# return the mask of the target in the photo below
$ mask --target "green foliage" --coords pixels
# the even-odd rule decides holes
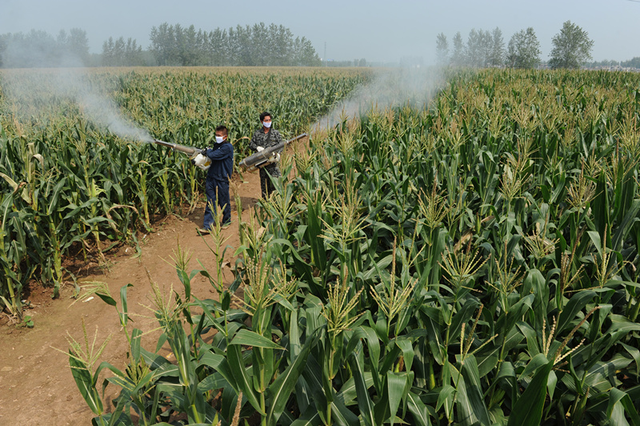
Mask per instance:
[[[178,360],[175,364],[132,343],[129,372],[140,371],[129,383],[120,371],[108,382],[123,388],[115,414],[124,418],[132,407],[146,425],[160,422],[236,424],[244,419],[265,425],[455,424],[478,425],[637,424],[639,395],[638,244],[637,158],[640,148],[636,75],[611,73],[494,71],[468,75],[450,75],[448,86],[428,109],[371,110],[369,114],[313,136],[311,151],[295,156],[296,175],[275,180],[278,189],[256,212],[261,231],[244,222],[240,226],[243,237],[232,287],[218,289],[218,301],[157,295],[157,317],[164,332],[159,345],[166,341]],[[93,395],[90,373],[80,377],[84,395]],[[185,289],[192,274],[179,269]],[[98,413],[95,424],[109,419]],[[240,288],[241,298],[229,299]],[[204,338],[213,329],[213,339]]]
[[[436,41],[436,46],[437,64],[442,65],[477,67],[502,66],[504,62],[505,49],[501,30],[496,27],[493,31],[479,30],[472,29],[469,33],[466,45],[462,42],[462,37],[458,31],[453,39],[453,51],[451,57],[449,57],[449,48],[446,36],[442,33],[438,34]]]
[[[179,24],[171,25],[165,22],[157,27],[153,27],[150,34],[151,50],[158,65],[179,66],[319,66],[321,62],[311,42],[304,37],[295,37],[289,28],[275,24],[265,25],[262,21],[258,24],[232,27],[225,29],[217,28],[212,31],[196,30],[193,25],[186,28]]]
[[[553,48],[550,55],[549,66],[553,69],[578,69],[582,64],[591,59],[591,52],[594,42],[589,37],[587,32],[577,25],[569,21],[564,22],[561,32],[555,35],[552,40]]]
[[[115,40],[110,36],[109,39],[103,43],[102,50],[102,66],[133,66],[154,65],[152,64],[145,63],[145,58],[143,54],[142,47],[138,45],[136,39],[128,38],[125,43],[124,37],[120,37]]]
[[[137,245],[137,230],[150,230],[154,222],[167,214],[181,214],[181,205],[195,206],[203,193],[204,175],[191,165],[186,157],[156,145],[121,139],[92,122],[76,102],[74,91],[60,92],[58,74],[39,70],[20,71],[4,70],[0,75],[2,91],[0,99],[0,307],[20,316],[22,287],[30,280],[38,278],[57,289],[69,275],[64,266],[64,257],[75,256],[86,261],[92,255],[102,260],[102,251],[116,244]],[[291,70],[287,71],[187,70],[175,72],[163,71],[112,73],[102,71],[76,77],[85,85],[114,100],[133,121],[159,139],[202,147],[210,143],[216,126],[222,123],[228,125],[238,161],[248,155],[247,140],[259,123],[258,116],[265,108],[273,112],[275,124],[286,137],[302,133],[314,118],[324,113],[367,76],[356,72]]]
[[[506,65],[513,68],[529,69],[537,67],[540,62],[540,57],[541,51],[539,42],[532,27],[530,27],[525,30],[521,30],[513,35],[508,43]]]
[[[32,328],[35,326],[34,322],[31,316],[27,315],[26,314],[23,318],[22,322],[20,325],[21,327]]]
[[[449,47],[447,39],[445,33],[438,33],[436,40],[436,56],[437,64],[444,65],[448,63]]]
[[[636,68],[640,68],[640,57],[635,57],[627,61],[624,61],[620,62],[620,65],[624,67]]]

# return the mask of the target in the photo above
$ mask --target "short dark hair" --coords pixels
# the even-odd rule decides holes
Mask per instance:
[[[273,118],[272,114],[266,111],[260,114],[260,120],[262,123],[267,116]]]
[[[223,134],[228,136],[228,130],[226,126],[222,125],[216,127],[215,132],[222,132]]]

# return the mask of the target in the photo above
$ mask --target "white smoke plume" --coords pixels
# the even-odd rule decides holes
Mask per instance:
[[[356,89],[349,98],[341,102],[328,114],[319,119],[311,129],[318,130],[334,126],[346,118],[358,118],[373,110],[382,110],[410,105],[410,106],[424,109],[443,87],[445,80],[441,69],[434,67],[400,67],[377,70],[372,80],[368,83]]]
[[[114,101],[91,86],[87,81],[83,73],[83,69],[65,69],[60,72],[58,76],[58,87],[62,89],[67,93],[73,94],[77,103],[78,103],[86,117],[94,123],[107,129],[114,134],[124,139],[146,142],[153,142],[153,139],[147,131],[137,126],[122,115],[118,107]]]
[[[12,103],[15,111],[21,115],[35,116],[44,111],[63,101],[75,104],[87,119],[98,126],[103,128],[124,139],[151,143],[153,139],[149,133],[125,117],[118,106],[106,93],[104,87],[97,86],[97,79],[90,78],[89,72],[75,55],[69,54],[61,54],[56,61],[59,67],[51,68],[7,69],[3,71],[0,83],[5,103]],[[26,55],[37,68],[37,61],[44,53],[39,49],[18,52],[9,46],[5,53],[9,52],[14,60],[16,55]]]

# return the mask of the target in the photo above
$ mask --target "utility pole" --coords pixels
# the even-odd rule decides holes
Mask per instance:
[[[324,43],[324,65],[326,68],[327,64],[326,49],[326,40]]]

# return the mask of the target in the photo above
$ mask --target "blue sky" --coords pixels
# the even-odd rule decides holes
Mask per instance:
[[[350,60],[364,58],[371,62],[396,62],[405,57],[422,57],[426,63],[434,61],[436,35],[443,32],[449,40],[459,31],[465,41],[470,30],[492,30],[499,26],[506,44],[515,32],[532,26],[541,44],[543,61],[549,58],[552,37],[559,32],[564,21],[569,20],[583,28],[595,43],[591,54],[595,60],[627,60],[640,55],[640,2],[628,0],[443,0],[439,1],[423,0],[325,0],[313,2],[286,0],[257,1],[253,0],[184,0],[180,1],[118,0],[0,0],[0,34],[43,30],[55,36],[62,29],[80,28],[86,31],[92,53],[100,53],[102,43],[110,37],[134,38],[144,48],[148,47],[150,29],[164,22],[210,31],[214,29],[250,25],[261,22],[286,26],[297,36],[303,36],[311,41],[320,57],[326,56],[329,60]]]

